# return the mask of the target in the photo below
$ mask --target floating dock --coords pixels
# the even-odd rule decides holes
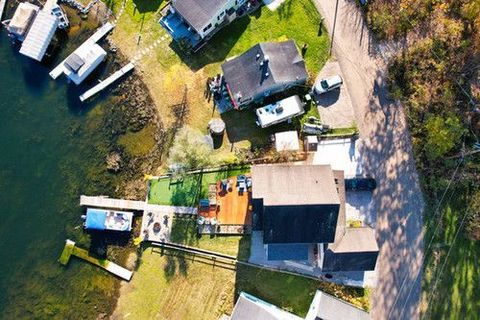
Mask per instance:
[[[88,90],[81,95],[79,97],[82,102],[103,90],[123,76],[130,72],[130,71],[134,69],[134,63],[130,62],[119,70],[114,73],[111,75],[106,79],[102,81],[97,85]]]
[[[6,2],[8,1],[4,0],[0,0],[0,21],[1,21],[5,7],[6,7]]]
[[[67,239],[65,245],[65,246],[59,259],[59,262],[63,265],[67,265],[72,255],[89,262],[129,282],[133,274],[133,272],[105,259],[98,259],[93,257],[89,255],[87,250],[79,248],[75,246],[75,242]]]
[[[115,25],[109,22],[107,22],[102,26],[89,38],[80,46],[75,51],[80,50],[78,49],[88,47],[97,42],[102,38],[115,27]],[[65,68],[65,63],[68,58],[67,56],[67,59],[63,60],[59,65],[52,70],[49,74],[53,79],[57,79],[64,71],[66,67]]]

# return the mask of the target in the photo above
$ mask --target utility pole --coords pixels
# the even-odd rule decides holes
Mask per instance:
[[[333,45],[335,32],[336,22],[337,19],[338,5],[339,0],[336,0],[335,12],[334,17],[334,21],[332,33],[331,45],[330,46],[329,56],[333,55],[332,54]]]

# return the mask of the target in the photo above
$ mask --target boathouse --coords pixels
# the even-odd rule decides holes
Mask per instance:
[[[52,15],[50,11],[44,10],[40,10],[32,24],[21,46],[20,53],[35,60],[40,61],[42,60],[58,26],[58,20],[56,16]]]

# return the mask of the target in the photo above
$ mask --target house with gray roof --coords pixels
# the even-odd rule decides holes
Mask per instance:
[[[370,319],[369,313],[351,304],[319,290],[317,290],[306,317],[302,318],[247,293],[241,292],[230,317],[224,316],[220,319],[237,320],[366,320]]]
[[[228,92],[234,108],[239,109],[245,108],[252,103],[261,103],[265,98],[277,93],[296,86],[300,86],[306,83],[308,76],[304,61],[294,41],[290,40],[281,42],[265,42],[257,44],[239,56],[231,59],[222,64],[223,78],[224,84]]]
[[[263,238],[264,253],[267,261],[290,261],[301,262],[321,272],[366,271],[374,270],[379,250],[375,236],[375,230],[369,227],[352,228],[346,227],[345,201],[345,188],[343,171],[332,170],[330,165],[280,164],[269,164],[267,165],[253,165],[252,170],[252,201],[254,213],[254,230],[261,231]]]
[[[201,48],[209,38],[210,38],[219,30],[240,16],[244,15],[248,10],[257,8],[251,4],[252,0],[172,0],[169,6],[165,8],[163,16],[160,20],[160,24],[164,27],[177,42],[185,41],[195,51]]]

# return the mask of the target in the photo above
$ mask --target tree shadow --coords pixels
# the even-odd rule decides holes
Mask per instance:
[[[234,46],[247,28],[250,22],[251,17],[247,15],[240,18],[229,25],[228,25],[223,28],[210,39],[208,41],[205,46],[195,53],[191,53],[185,50],[186,49],[175,41],[170,42],[170,47],[192,71],[197,71],[210,64],[217,62],[221,62],[225,60]]]
[[[292,9],[292,5],[293,1],[289,0],[287,0],[281,5],[276,10],[279,16],[280,20],[287,19],[289,19],[292,15],[293,14]]]
[[[135,4],[136,9],[139,13],[156,12],[160,7],[164,0],[133,0],[134,6]]]
[[[195,206],[198,201],[201,194],[202,186],[202,174],[194,174],[192,175],[188,175],[184,177],[182,182],[173,186],[174,190],[171,196],[171,204],[179,206]]]
[[[422,213],[424,205],[421,186],[419,182],[412,150],[410,133],[404,119],[403,109],[396,103],[388,98],[388,89],[384,81],[379,81],[385,76],[380,71],[371,79],[373,90],[377,81],[376,93],[371,92],[367,99],[368,103],[362,119],[358,119],[361,137],[364,142],[360,147],[360,152],[363,156],[364,173],[369,174],[377,180],[377,187],[373,193],[373,210],[377,213],[376,222],[376,237],[380,251],[377,263],[377,270],[384,270],[378,282],[373,301],[373,311],[376,316],[388,315],[392,318],[414,318],[418,312],[421,288],[420,281],[422,275],[421,264],[423,253]]]

